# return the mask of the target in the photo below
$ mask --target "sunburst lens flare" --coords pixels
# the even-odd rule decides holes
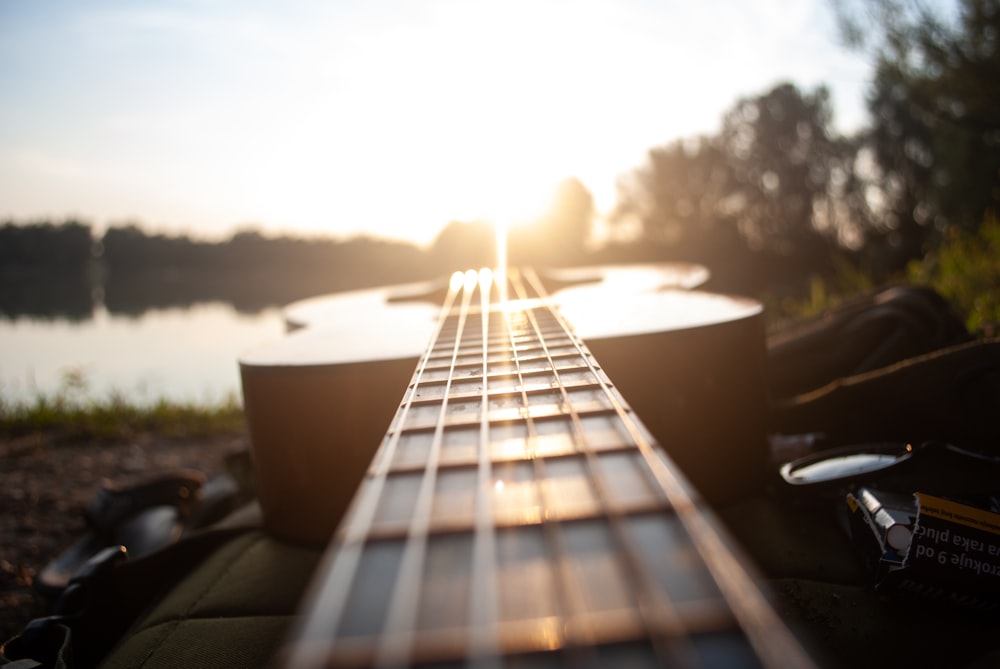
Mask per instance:
[[[506,279],[508,266],[508,226],[505,220],[496,220],[494,224],[496,237],[495,244],[497,259],[495,275],[499,298],[501,303],[506,303],[508,299],[507,283]]]
[[[465,272],[464,277],[464,289],[470,292],[474,290],[479,281],[479,273],[475,270],[470,269]]]
[[[479,270],[478,277],[480,290],[484,293],[488,290],[493,280],[493,272],[489,267],[484,267]]]
[[[508,226],[505,220],[497,220],[494,224],[496,238],[495,243],[497,256],[496,265],[501,272],[505,272],[507,267],[508,259]]]

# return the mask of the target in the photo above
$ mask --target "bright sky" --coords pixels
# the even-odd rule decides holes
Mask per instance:
[[[99,226],[135,219],[154,229],[219,236],[241,226],[347,235],[361,232],[428,242],[447,221],[527,217],[564,177],[580,178],[605,210],[613,206],[615,178],[641,163],[647,149],[682,136],[716,131],[721,116],[740,96],[755,95],[786,79],[808,89],[822,82],[831,86],[840,129],[850,129],[864,123],[863,98],[869,70],[863,58],[840,47],[829,0],[583,0],[265,1],[233,0],[0,0],[0,219],[79,216]]]

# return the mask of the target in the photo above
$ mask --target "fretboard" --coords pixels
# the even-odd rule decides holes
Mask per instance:
[[[289,666],[521,666],[577,666],[778,667],[813,666],[751,578],[745,562],[567,324],[547,305],[540,283],[532,273],[510,273],[505,302],[488,273],[451,283],[434,338],[416,370],[391,425],[329,549],[299,629],[285,656]]]

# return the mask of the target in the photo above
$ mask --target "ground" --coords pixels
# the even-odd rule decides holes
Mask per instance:
[[[124,442],[66,442],[39,434],[16,439],[0,439],[0,642],[16,634],[29,619],[45,614],[45,600],[34,592],[31,583],[36,573],[86,530],[82,512],[103,477],[124,483],[180,468],[195,468],[211,477],[222,472],[225,454],[247,448],[246,437],[236,436],[190,439],[170,439],[146,434]],[[997,618],[940,609],[936,606],[887,601],[847,578],[818,580],[782,573],[781,565],[795,563],[792,546],[784,541],[770,541],[764,529],[785,526],[760,511],[767,506],[745,501],[723,516],[734,533],[772,582],[776,605],[780,612],[824,659],[826,667],[951,666],[973,669],[1000,665],[1000,649],[996,649]],[[809,537],[816,535],[819,516],[811,522],[792,522],[792,528],[807,528]],[[836,556],[830,542],[815,547],[828,562]]]
[[[45,614],[45,600],[35,593],[31,585],[35,574],[64,548],[86,531],[83,510],[104,477],[123,483],[182,468],[198,469],[210,478],[222,471],[224,454],[246,447],[246,437],[230,436],[190,439],[170,439],[145,434],[123,442],[68,442],[46,435],[35,434],[17,438],[0,438],[0,643],[15,634],[29,619]]]

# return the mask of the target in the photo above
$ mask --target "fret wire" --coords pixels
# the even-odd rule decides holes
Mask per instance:
[[[633,582],[633,594],[649,640],[662,663],[679,652],[690,659],[693,655],[683,620],[670,598],[658,587],[631,535],[624,525],[624,511],[611,495],[595,461],[596,455],[586,442],[580,416],[573,403],[569,401],[566,387],[561,382],[559,385],[574,426],[574,435],[579,451],[584,454],[587,470],[606,515],[608,523],[627,565],[625,573],[630,575]],[[565,334],[588,365],[594,366],[593,358],[583,347],[562,318],[554,309],[546,309],[547,313]],[[591,367],[604,393],[611,401],[617,415],[628,426],[631,421],[628,414],[611,390],[604,374]],[[545,290],[535,272],[528,267],[524,273],[527,281],[537,293]],[[560,375],[553,364],[553,372],[558,380]],[[531,313],[532,322],[537,321]]]
[[[466,400],[474,398],[484,399],[488,401],[508,397],[521,397],[525,399],[542,396],[564,389],[568,391],[604,390],[604,386],[596,381],[573,384],[568,386],[561,384],[555,387],[548,386],[542,387],[528,387],[522,383],[520,388],[507,391],[497,391],[487,394],[486,382],[484,378],[482,391],[478,387],[475,392],[469,392],[455,391],[446,393],[450,400]],[[436,395],[432,397],[413,398],[412,406],[417,407],[428,406],[432,407],[440,402],[440,397]],[[568,398],[562,398],[564,402],[570,402]],[[526,406],[534,406],[527,402]],[[460,385],[454,383],[449,386]]]
[[[608,387],[608,394],[655,478],[663,489],[696,549],[704,561],[734,615],[760,659],[769,667],[800,666],[812,666],[811,662],[783,624],[733,553],[706,519],[704,510],[698,509],[686,488],[661,458],[644,431],[638,427],[617,397]],[[534,272],[528,268],[527,273],[530,282],[539,288],[542,284]]]
[[[411,518],[410,526],[403,552],[402,561],[397,576],[397,582],[406,585],[395,589],[376,653],[376,665],[394,665],[407,662],[411,651],[411,631],[417,628],[417,618],[423,568],[426,558],[428,531],[434,499],[438,463],[449,397],[447,388],[441,403],[438,422],[431,445],[423,478]],[[455,327],[455,341],[452,346],[453,358],[453,368],[458,357],[466,320],[474,290],[467,283],[463,287],[461,295],[461,308]]]
[[[482,417],[478,414],[466,420],[459,420],[453,416],[448,418],[445,422],[446,429],[459,429],[478,428]],[[530,415],[535,422],[545,422],[566,416],[560,408],[558,412],[543,413],[539,411],[526,411],[518,414],[517,420],[524,420]],[[619,417],[613,407],[592,407],[578,410],[578,415],[583,419],[605,416]],[[399,430],[400,436],[407,436],[419,434],[433,434],[437,426],[435,422],[434,424],[427,424],[411,425]],[[502,425],[509,422],[510,418],[504,417],[498,418],[495,413],[490,420],[490,425]],[[407,466],[390,463],[389,468],[393,470],[405,469],[416,465]],[[421,406],[430,406],[432,403],[425,403],[414,402],[418,409]],[[614,449],[614,446],[604,446],[602,450]],[[372,471],[381,468],[373,465]],[[629,448],[634,448],[633,444],[628,444]],[[475,399],[480,400],[478,394]]]
[[[679,516],[700,555],[704,561],[757,654],[767,667],[812,666],[811,662],[752,581],[743,566],[735,557],[731,548],[724,544],[718,534],[708,523],[703,512],[696,509],[690,498],[674,475],[654,454],[648,441],[643,438],[640,447],[646,459],[657,463],[652,469],[673,503],[684,502],[677,506]]]
[[[463,532],[470,533],[475,532],[475,520],[470,524],[468,520],[444,521],[436,522],[427,528],[427,536],[431,536]],[[595,512],[577,508],[561,511],[557,522],[575,523],[576,522],[598,520],[606,517],[604,512]],[[409,528],[400,526],[374,526],[368,534],[366,538],[376,540],[405,539]],[[623,517],[635,517],[659,514],[663,513],[665,507],[661,499],[655,502],[641,502],[629,507],[627,511],[623,513]],[[531,520],[494,518],[493,530],[541,525],[543,519]],[[548,522],[556,522],[554,518]]]
[[[567,624],[575,610],[579,610],[576,594],[565,558],[567,552],[556,524],[543,517],[541,524],[544,540],[550,555],[556,556],[554,568],[554,593],[558,614],[561,619],[559,630],[561,634],[565,635]],[[543,458],[533,457],[533,453],[530,459],[534,472],[534,486],[543,508],[550,506],[546,502],[547,493],[540,483],[547,480]],[[508,324],[508,332],[510,336],[523,404],[527,409],[528,399],[522,374],[520,353]],[[541,330],[538,326],[533,309],[527,309],[523,312],[527,321],[532,327],[533,334],[544,350],[545,343],[540,336]],[[519,299],[525,300],[527,296],[520,272],[514,271],[511,285]],[[538,436],[531,411],[526,411],[526,421],[528,433],[526,443],[533,444]],[[576,657],[574,665],[591,658]],[[549,358],[549,367],[555,375],[555,365]],[[560,640],[560,645],[566,647],[566,640],[564,635]],[[584,651],[569,649],[575,656]],[[539,295],[544,297],[540,290]]]

